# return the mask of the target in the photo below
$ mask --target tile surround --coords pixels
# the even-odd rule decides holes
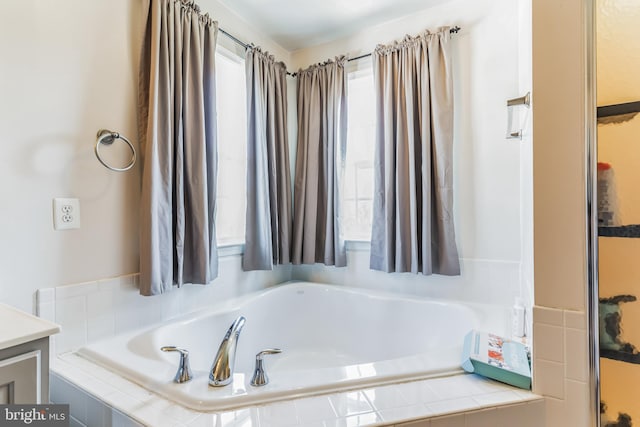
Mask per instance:
[[[493,427],[520,425],[531,427],[544,427],[545,400],[532,393],[495,382],[471,374],[451,377],[410,382],[401,384],[304,398],[215,413],[199,413],[157,396],[95,364],[69,352],[55,359],[52,368],[52,396],[64,395],[71,405],[71,414],[80,425],[101,425],[95,420],[112,417],[115,412],[129,416],[128,423],[120,424],[128,427],[140,425],[195,427],[199,426],[306,427],[387,426],[420,427],[481,427],[478,420],[493,420]],[[408,393],[428,389],[438,393],[422,393],[423,400],[417,403],[405,397]],[[442,389],[450,391],[446,397],[439,394]]]
[[[169,293],[150,297],[140,296],[138,288],[138,274],[133,274],[93,281],[37,290],[36,298],[36,312],[41,317],[55,322],[61,325],[63,331],[51,341],[55,348],[51,355],[75,350],[89,343],[133,329],[147,326],[205,308],[212,301],[228,299],[286,281],[290,278],[290,267],[277,267],[273,272],[243,272],[240,267],[241,256],[228,256],[220,259],[220,276],[211,285],[186,285]]]
[[[533,357],[533,388],[535,392],[546,397],[546,422],[548,427],[559,427],[567,425],[586,426],[589,421],[589,362],[587,322],[586,313],[577,311],[535,306],[533,310],[534,314]]]
[[[292,273],[291,280],[313,281],[340,284],[376,290],[387,290],[392,289],[404,294],[434,298],[500,305],[506,307],[512,307],[517,296],[522,296],[527,307],[531,306],[529,291],[520,289],[530,286],[520,282],[521,262],[467,258],[460,258],[461,276],[429,276],[429,286],[424,286],[424,278],[419,275],[393,275],[369,269],[369,251],[359,250],[347,250],[347,266],[343,268],[329,268],[320,264],[296,266]]]
[[[138,296],[137,275],[128,275],[115,278],[40,290],[37,297],[38,314],[61,324],[64,332],[52,345],[56,346],[51,355],[63,355],[53,361],[53,371],[57,381],[68,382],[66,387],[58,385],[58,392],[84,394],[75,405],[85,404],[87,413],[81,411],[74,415],[73,425],[94,425],[91,420],[108,418],[126,426],[144,425],[217,426],[247,425],[260,426],[312,426],[386,425],[428,426],[449,425],[461,427],[475,419],[470,415],[482,410],[478,417],[490,417],[489,412],[498,417],[498,409],[506,404],[514,406],[516,412],[527,410],[535,402],[542,402],[541,397],[471,375],[411,382],[344,393],[306,398],[215,414],[195,412],[160,398],[138,386],[69,352],[92,341],[184,314],[183,310],[195,311],[205,306],[211,295],[222,293],[228,298],[248,290],[232,290],[224,286],[188,286],[166,295],[149,298]],[[577,322],[570,315],[568,322]],[[557,315],[552,320],[557,321]]]

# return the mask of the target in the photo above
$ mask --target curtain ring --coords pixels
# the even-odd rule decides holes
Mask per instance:
[[[135,149],[131,142],[125,137],[119,133],[104,129],[98,131],[96,144],[95,147],[95,154],[100,163],[110,170],[118,172],[122,172],[130,170],[135,164],[137,157]],[[121,139],[128,145],[132,153],[130,161],[127,165],[121,168],[114,167],[110,165],[101,157],[100,150],[100,145],[103,144],[110,145],[117,139]]]

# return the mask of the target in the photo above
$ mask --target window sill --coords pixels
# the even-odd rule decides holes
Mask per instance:
[[[218,256],[221,257],[243,255],[245,247],[245,243],[235,242],[226,242],[218,244]],[[370,251],[370,246],[371,242],[367,240],[345,240],[345,247],[347,251],[354,252],[366,252]]]
[[[218,251],[218,258],[224,257],[231,256],[243,255],[245,247],[245,242],[224,242],[226,243],[221,243],[217,245]]]
[[[347,251],[356,252],[365,252],[370,251],[371,243],[369,240],[345,240],[345,246]]]

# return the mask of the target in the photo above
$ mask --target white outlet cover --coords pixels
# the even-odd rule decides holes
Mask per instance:
[[[53,223],[55,231],[56,230],[80,229],[80,206],[79,199],[75,198],[53,198]]]

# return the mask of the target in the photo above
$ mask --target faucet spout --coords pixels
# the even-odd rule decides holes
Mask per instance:
[[[216,387],[226,386],[232,382],[235,363],[235,357],[238,339],[246,320],[244,316],[239,316],[232,324],[225,335],[220,345],[209,375],[209,385]]]

